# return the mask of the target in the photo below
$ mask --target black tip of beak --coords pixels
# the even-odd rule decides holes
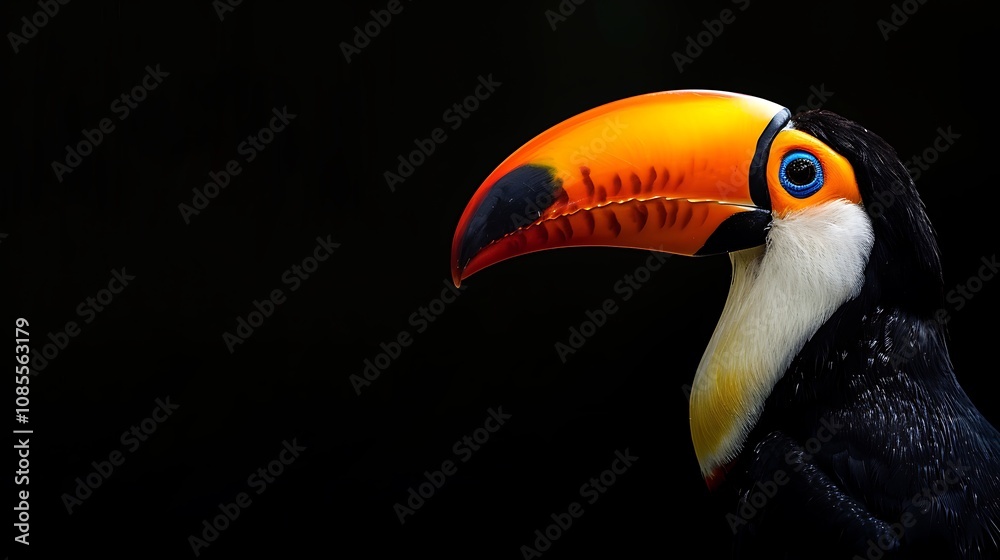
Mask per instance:
[[[535,221],[564,194],[561,179],[555,176],[554,169],[541,165],[530,164],[517,167],[502,177],[489,189],[466,223],[458,247],[458,266],[463,269],[476,253],[491,243],[514,231]]]

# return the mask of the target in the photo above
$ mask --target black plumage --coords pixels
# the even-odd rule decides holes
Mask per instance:
[[[935,234],[912,180],[892,148],[874,133],[831,112],[813,111],[795,116],[793,126],[818,138],[851,161],[876,237],[861,294],[838,309],[798,354],[765,403],[763,413],[719,491],[739,498],[735,509],[730,502],[727,518],[736,535],[735,548],[738,558],[825,558],[887,560],[892,558],[975,559],[1000,558],[1000,434],[975,407],[957,381],[948,351],[946,327],[939,310],[945,309],[941,266]]]

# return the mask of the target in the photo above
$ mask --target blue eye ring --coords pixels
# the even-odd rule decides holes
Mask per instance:
[[[823,169],[818,158],[806,151],[798,150],[786,153],[781,162],[778,175],[781,186],[794,197],[802,199],[812,195],[822,188],[825,180]]]

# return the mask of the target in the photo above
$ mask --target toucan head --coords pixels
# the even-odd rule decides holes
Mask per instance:
[[[505,259],[531,252],[570,246],[611,246],[652,250],[692,256],[731,254],[733,281],[725,309],[696,374],[691,395],[691,436],[704,475],[710,482],[738,455],[772,388],[804,344],[841,305],[857,297],[875,277],[889,277],[908,267],[915,269],[910,282],[890,292],[893,296],[925,302],[923,291],[940,287],[940,269],[934,237],[908,174],[888,144],[859,125],[828,112],[814,111],[793,117],[783,106],[756,97],[719,91],[681,90],[636,96],[594,108],[548,129],[515,151],[487,177],[462,214],[452,244],[452,275],[456,285],[476,272]]]

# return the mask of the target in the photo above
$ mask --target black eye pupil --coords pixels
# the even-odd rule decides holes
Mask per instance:
[[[817,174],[814,164],[806,159],[802,158],[789,162],[786,168],[786,175],[789,181],[796,185],[808,185],[815,179]]]

